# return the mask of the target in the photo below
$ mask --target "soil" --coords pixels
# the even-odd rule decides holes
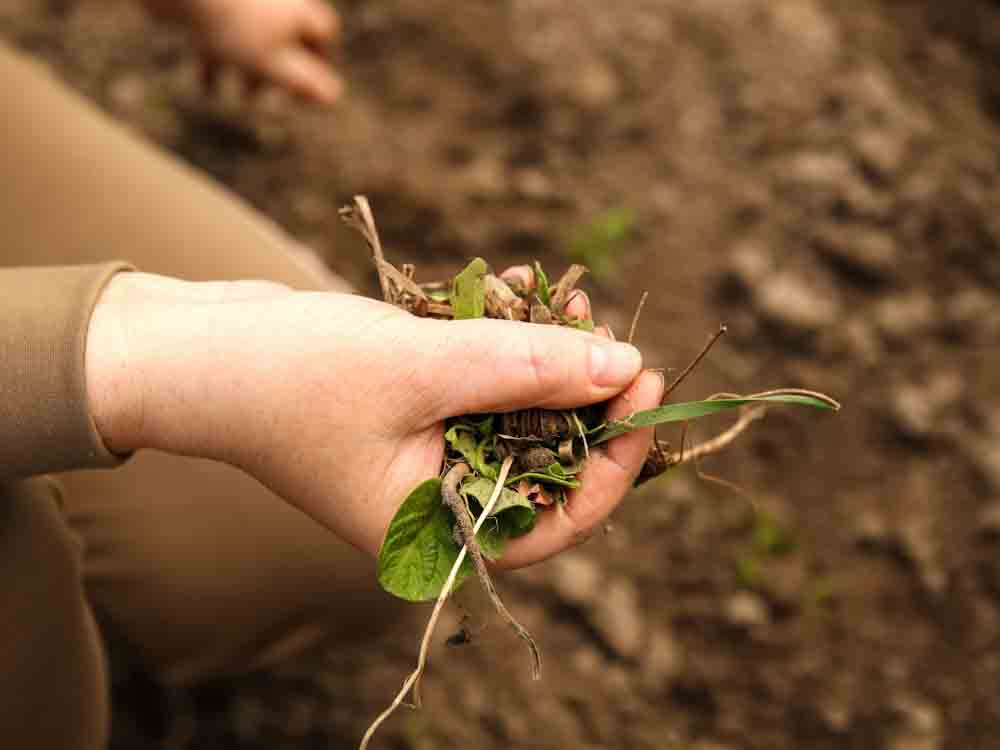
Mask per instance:
[[[388,253],[395,262],[415,262],[428,279],[452,273],[477,254],[497,265],[540,259],[556,276],[568,263],[571,234],[611,208],[634,212],[636,230],[610,259],[611,272],[589,283],[597,315],[623,334],[642,290],[651,292],[636,339],[651,364],[682,368],[723,320],[731,332],[676,396],[680,399],[788,385],[822,389],[846,403],[836,418],[776,409],[734,448],[701,464],[701,471],[739,485],[741,493],[686,470],[636,491],[603,534],[555,561],[497,580],[506,601],[544,649],[543,680],[532,684],[519,642],[477,602],[461,646],[432,651],[423,711],[395,717],[375,742],[380,748],[578,748],[974,750],[1000,744],[1000,361],[1000,64],[1000,3],[983,1],[633,0],[623,5],[592,0],[344,0],[346,40],[337,57],[351,90],[334,112],[314,112],[274,97],[249,105],[231,87],[213,100],[197,92],[192,56],[176,33],[155,29],[127,4],[20,0],[0,10],[3,36],[49,60],[68,82],[149,137],[209,172],[319,252],[335,270],[372,294],[376,289],[364,247],[340,227],[335,210],[357,192],[370,195]],[[124,661],[117,679],[115,748],[351,748],[412,667],[419,628],[357,652],[331,652],[267,673],[165,696]]]

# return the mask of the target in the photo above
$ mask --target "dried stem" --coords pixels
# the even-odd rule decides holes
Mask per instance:
[[[416,668],[407,678],[393,701],[371,724],[363,737],[358,750],[366,750],[373,736],[381,724],[390,717],[402,703],[412,687],[417,684],[424,671],[432,635],[444,606],[451,594],[457,576],[468,550],[468,546],[462,546],[442,590],[438,597],[422,639]],[[483,525],[499,499],[513,461],[512,455],[506,459],[502,465],[493,494],[473,528],[473,537]]]
[[[648,291],[644,291],[641,296],[636,308],[631,324],[629,332],[628,341],[629,345],[633,343],[634,338],[643,308],[648,297]]]
[[[456,529],[462,545],[467,548],[479,578],[490,600],[501,617],[527,645],[531,659],[531,675],[534,680],[540,679],[541,661],[539,648],[528,630],[517,621],[502,602],[490,576],[480,547],[476,539],[467,504],[458,491],[458,486],[461,481],[471,470],[467,463],[461,462],[452,467],[444,478],[442,486],[442,495],[446,504],[451,510],[457,521]]]
[[[678,387],[704,358],[709,352],[721,336],[727,331],[727,327],[723,324],[716,333],[712,336],[699,354],[695,358],[674,380],[665,390],[660,403],[665,403],[670,394]]]
[[[353,205],[342,208],[339,213],[343,221],[349,226],[360,232],[371,250],[384,301],[392,303],[394,301],[389,281],[384,268],[385,258],[369,202],[365,196],[357,195],[353,197]]]
[[[682,448],[681,452],[669,454],[668,460],[672,466],[698,460],[706,456],[717,452],[727,447],[755,421],[763,417],[766,412],[766,406],[755,406],[745,410],[731,427],[713,438],[698,444],[686,450]]]

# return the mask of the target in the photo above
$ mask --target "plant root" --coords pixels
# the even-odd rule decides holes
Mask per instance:
[[[491,602],[501,617],[508,625],[526,644],[529,650],[531,659],[531,673],[533,681],[540,679],[541,669],[541,661],[540,650],[530,632],[511,614],[502,601],[489,574],[482,551],[476,539],[467,504],[458,491],[459,483],[471,470],[467,463],[461,462],[451,468],[445,476],[442,486],[442,494],[445,502],[451,510],[456,519],[456,530],[459,544],[467,548],[480,581]]]
[[[407,677],[392,703],[374,720],[365,733],[359,745],[359,750],[366,750],[377,729],[387,720],[404,701],[408,693],[419,681],[425,669],[431,639],[444,606],[452,592],[457,576],[469,547],[464,545],[460,550],[442,590],[438,597],[422,638],[417,665],[414,671]],[[494,491],[491,497],[473,528],[473,538],[489,516],[499,499],[514,459],[509,456],[502,464]],[[419,693],[415,697],[415,707],[420,707]]]

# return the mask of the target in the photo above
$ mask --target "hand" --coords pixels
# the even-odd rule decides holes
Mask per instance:
[[[226,461],[240,467],[353,544],[375,555],[389,522],[405,495],[419,482],[438,474],[443,458],[443,419],[460,414],[532,407],[568,408],[614,397],[612,417],[657,405],[663,381],[655,372],[640,375],[641,359],[634,347],[570,329],[493,320],[446,322],[417,318],[383,303],[350,295],[298,292],[267,282],[189,283],[146,274],[122,273],[112,279],[96,306],[89,330],[86,367],[92,414],[109,448],[121,452],[150,448]],[[648,430],[613,440],[605,451],[594,450],[580,490],[573,493],[563,512],[544,513],[535,531],[511,545],[501,564],[517,566],[540,560],[582,540],[620,502],[643,463],[651,437]]]
[[[154,15],[185,23],[193,33],[203,58],[203,77],[207,88],[211,89],[222,64],[234,64],[246,74],[249,89],[255,89],[263,82],[289,89],[309,101],[325,105],[333,103],[343,90],[343,82],[333,72],[327,59],[327,49],[339,31],[339,16],[324,0],[169,0],[145,0]]]

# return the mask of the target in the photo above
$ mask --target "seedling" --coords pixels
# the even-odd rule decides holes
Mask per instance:
[[[837,411],[840,404],[823,394],[797,389],[780,389],[750,395],[718,394],[700,401],[666,404],[616,420],[605,419],[605,405],[558,411],[535,408],[511,413],[465,415],[446,421],[444,461],[438,476],[427,478],[408,494],[390,524],[378,557],[377,580],[389,592],[410,602],[437,600],[420,646],[417,666],[388,708],[371,724],[359,747],[365,750],[378,726],[412,693],[414,707],[421,706],[420,684],[433,631],[450,594],[475,572],[499,614],[528,646],[533,679],[540,677],[541,655],[531,635],[504,606],[490,578],[486,561],[500,559],[507,541],[531,532],[540,513],[552,512],[573,500],[572,491],[581,486],[580,475],[592,449],[632,431],[673,422],[687,422],[728,410],[739,410],[739,418],[729,429],[701,444],[673,453],[665,442],[655,440],[636,485],[726,447],[770,406],[784,403]],[[370,246],[384,300],[419,316],[450,320],[486,317],[591,330],[593,322],[570,317],[566,310],[586,267],[573,264],[554,285],[536,262],[535,283],[530,289],[492,274],[486,262],[478,257],[449,282],[417,283],[413,266],[396,267],[386,261],[369,204],[360,196],[340,212],[345,222],[360,232]],[[668,396],[703,357],[724,328],[666,390]],[[638,321],[638,309],[630,337]]]

